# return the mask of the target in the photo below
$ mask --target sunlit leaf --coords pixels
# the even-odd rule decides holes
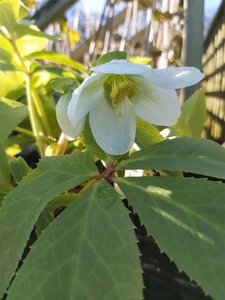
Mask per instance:
[[[68,66],[74,69],[84,73],[88,73],[88,72],[84,66],[80,63],[62,54],[57,53],[53,51],[39,51],[31,54],[27,57],[30,58],[44,60],[48,60],[56,63]]]
[[[0,1],[0,27],[2,32],[4,32],[4,34],[9,35],[13,33],[15,29],[17,24],[16,21],[15,12],[14,10],[15,6],[11,3],[14,1],[4,0],[6,1],[2,0],[4,1]],[[19,2],[17,1],[13,2],[16,4]]]
[[[181,108],[181,115],[178,121],[174,126],[170,127],[170,131],[171,131],[170,135],[184,136],[191,137],[198,136],[196,137],[201,136],[202,130],[203,130],[206,118],[206,105],[204,95],[202,89],[200,89],[194,93],[188,100],[184,102],[183,106]]]
[[[32,36],[36,37],[43,38],[50,40],[55,40],[55,37],[44,33],[39,30],[37,30],[37,27],[33,27],[33,28],[28,26],[24,24],[17,24],[16,33],[17,33],[17,37],[20,38],[20,37],[25,35]]]
[[[136,142],[140,148],[143,148],[154,144],[164,140],[164,139],[161,135],[156,127],[152,125],[147,122],[143,121],[142,119],[138,118],[137,121],[136,138]]]

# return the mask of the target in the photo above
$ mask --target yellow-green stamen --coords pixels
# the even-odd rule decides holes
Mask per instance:
[[[116,106],[125,99],[129,97],[129,99],[135,95],[135,86],[134,81],[130,76],[126,75],[113,75],[108,77],[104,84],[104,89],[107,96],[111,98],[112,102],[112,104],[114,107]]]

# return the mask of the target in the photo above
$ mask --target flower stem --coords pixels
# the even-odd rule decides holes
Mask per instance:
[[[57,156],[64,155],[68,144],[68,140],[62,132],[61,134],[58,141],[56,150],[55,151],[55,155]]]
[[[33,100],[37,111],[39,116],[42,121],[43,125],[44,126],[46,135],[52,136],[52,134],[47,117],[47,116],[42,103],[39,95],[36,88],[32,82],[31,87],[31,91]]]
[[[27,102],[30,121],[33,134],[37,142],[41,157],[44,157],[46,144],[44,141],[44,134],[47,136],[51,136],[51,132],[49,124],[46,113],[40,98],[34,85],[32,79],[32,75],[29,68],[26,64],[24,59],[21,54],[19,49],[17,46],[15,38],[14,37],[9,40],[14,50],[26,76],[26,88]]]
[[[42,128],[40,121],[38,118],[35,107],[32,97],[31,92],[31,81],[30,76],[27,76],[26,79],[26,89],[27,101],[29,116],[31,124],[31,127],[38,146],[40,153],[41,157],[44,157],[45,155],[45,148],[46,146],[43,139],[41,135],[43,135]]]

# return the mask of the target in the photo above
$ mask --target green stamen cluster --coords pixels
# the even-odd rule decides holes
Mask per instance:
[[[134,81],[130,76],[126,75],[113,75],[108,77],[104,84],[104,89],[107,96],[111,98],[112,101],[112,105],[115,107],[127,97],[129,98],[129,99],[135,95],[135,86]]]

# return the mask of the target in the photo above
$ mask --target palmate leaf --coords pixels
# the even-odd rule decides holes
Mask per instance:
[[[132,206],[134,211],[138,213],[142,223],[146,226],[148,233],[152,235],[158,243],[161,250],[167,253],[172,260],[193,279],[199,283],[205,292],[210,294],[214,300],[221,300],[225,299],[224,281],[225,275],[225,223],[224,219],[225,211],[225,203],[224,199],[225,191],[225,185],[219,182],[209,182],[204,179],[198,179],[167,177],[144,177],[142,178],[118,178],[117,182]]]
[[[214,142],[198,138],[179,138],[171,140],[167,140],[153,145],[135,153],[127,160],[122,162],[118,167],[118,170],[135,169],[142,169],[146,170],[151,169],[161,170],[180,171],[193,172],[193,173],[225,179],[225,149]]]
[[[61,193],[82,183],[97,173],[95,166],[91,158],[88,154],[78,152],[74,155],[70,155],[62,157],[49,157],[42,160],[38,165],[37,169],[28,176],[24,178],[14,190],[8,194],[2,204],[0,216],[0,298],[2,297],[14,273],[22,254],[30,233],[41,212],[48,202]]]
[[[138,249],[134,232],[128,213],[113,188],[103,180],[93,185],[78,197],[46,230],[33,247],[28,257],[21,268],[9,291],[8,300],[43,300],[58,299],[101,300],[105,299],[110,300],[142,300],[142,280]]]

